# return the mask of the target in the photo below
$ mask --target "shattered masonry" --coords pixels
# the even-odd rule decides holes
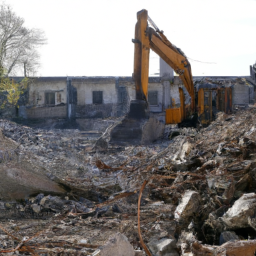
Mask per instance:
[[[118,252],[118,238],[130,251],[131,255],[145,255],[138,234],[138,213],[137,206],[138,194],[144,181],[148,181],[142,193],[140,209],[140,228],[142,239],[152,255],[242,255],[253,255],[256,248],[256,196],[255,192],[256,182],[256,108],[236,111],[232,114],[218,113],[217,118],[208,127],[199,129],[192,128],[170,129],[166,128],[166,138],[146,146],[114,146],[101,139],[101,143],[97,143],[110,124],[101,127],[98,134],[87,131],[72,130],[46,130],[29,128],[2,119],[0,123],[0,165],[1,177],[9,180],[13,186],[7,187],[1,184],[0,219],[0,243],[1,251],[12,252],[15,256],[27,252],[32,252],[40,255],[55,254],[61,250],[65,256],[69,253],[84,255],[99,255],[104,250]],[[26,186],[26,202],[14,201],[21,196],[18,192],[28,176],[33,177]],[[40,183],[40,192],[36,181],[42,178],[46,181]],[[21,243],[23,237],[28,237]]]

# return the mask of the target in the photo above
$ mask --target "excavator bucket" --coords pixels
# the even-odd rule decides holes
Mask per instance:
[[[133,144],[131,145],[147,144],[151,143],[159,138],[163,135],[165,126],[162,122],[158,121],[155,117],[150,117],[146,102],[141,100],[135,100],[131,101],[129,113],[125,117],[122,122],[113,128],[110,134],[110,144],[117,144],[122,145]]]
[[[147,99],[148,97],[148,84],[149,62],[149,53],[150,49],[149,42],[149,38],[146,32],[148,25],[147,21],[148,19],[148,14],[146,10],[143,10],[137,13],[137,22],[135,26],[135,39],[132,40],[134,44],[134,69],[133,78],[135,83],[136,95],[136,100],[132,100],[130,104],[130,110],[121,123],[111,130],[110,138],[111,136],[110,143],[119,144],[147,144],[159,138],[163,134],[164,128],[164,124],[159,122],[156,118],[150,116]]]

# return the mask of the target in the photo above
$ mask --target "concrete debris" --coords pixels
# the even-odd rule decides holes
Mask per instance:
[[[250,227],[249,223],[248,222],[249,218],[254,218],[256,211],[256,197],[255,193],[248,193],[250,194],[245,194],[242,196],[237,200],[235,202],[231,208],[229,208],[227,212],[219,219],[224,222],[225,226],[227,226],[227,228],[233,229]]]
[[[179,220],[180,219],[185,219],[191,217],[196,213],[199,208],[200,202],[200,194],[194,191],[186,191],[182,198],[181,202],[177,207],[174,214],[175,219]]]
[[[189,255],[191,252],[191,248],[193,243],[197,241],[197,240],[194,234],[191,232],[182,231],[179,237],[179,239],[177,243],[177,247],[180,248],[181,254],[182,255]]]
[[[152,253],[157,256],[177,256],[179,255],[177,251],[176,240],[177,239],[171,239],[163,238],[159,240],[155,239],[152,239],[148,244],[149,247]]]
[[[17,166],[12,166],[2,165],[0,169],[1,180],[0,181],[0,190],[1,198],[6,200],[7,199],[22,199],[26,198],[31,195],[42,192],[59,194],[63,194],[65,191],[60,185],[46,177],[37,173],[30,172],[25,169],[20,168]]]
[[[256,108],[249,108],[229,115],[218,112],[216,120],[206,127],[192,128],[184,128],[170,127],[165,130],[165,136],[147,145],[117,145],[110,142],[107,136],[110,132],[104,127],[106,132],[102,131],[101,135],[93,131],[80,131],[76,129],[55,129],[47,130],[23,126],[7,120],[0,120],[0,170],[1,174],[0,187],[0,254],[7,253],[14,255],[28,254],[41,255],[81,255],[101,255],[105,249],[113,256],[126,246],[131,255],[146,255],[142,240],[148,249],[147,255],[254,255],[256,248],[256,136]],[[138,214],[138,195],[142,197]]]
[[[256,245],[256,240],[251,240],[245,241],[239,240],[241,241],[228,242],[220,246],[215,246],[203,245],[197,242],[194,243],[192,247],[192,251],[194,256],[199,256],[203,255],[212,256],[218,255],[216,256],[230,256],[228,255],[237,256],[244,255],[249,256],[253,256],[255,255]]]
[[[219,243],[221,245],[229,241],[239,240],[239,238],[234,231],[225,231],[221,233]]]
[[[132,246],[129,242],[126,236],[120,233],[117,233],[117,234],[109,238],[108,242],[97,252],[96,252],[92,255],[105,256],[135,256],[135,252]]]

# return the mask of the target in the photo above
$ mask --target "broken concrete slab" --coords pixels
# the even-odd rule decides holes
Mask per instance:
[[[179,255],[176,250],[177,246],[176,245],[176,240],[174,239],[163,238],[159,240],[159,239],[154,238],[149,241],[148,245],[153,255],[160,256],[169,256],[167,255],[177,256]]]
[[[239,238],[234,231],[225,231],[223,232],[222,232],[220,236],[219,243],[221,245],[229,241],[239,240]]]
[[[188,232],[182,231],[179,237],[179,239],[177,243],[177,247],[179,248],[179,251],[181,251],[181,255],[189,255],[191,251],[191,245],[196,241],[196,237],[195,236],[192,232]]]
[[[177,207],[175,211],[174,216],[176,220],[181,220],[179,219],[185,220],[192,216],[198,211],[200,204],[200,196],[198,192],[194,191],[187,190],[183,196],[181,201],[180,203]]]
[[[103,256],[135,256],[135,252],[132,246],[129,242],[126,236],[120,233],[118,233],[113,236],[109,238],[108,242],[97,252],[99,253],[95,253],[92,255]]]
[[[16,200],[28,198],[29,196],[40,193],[48,193],[63,194],[66,192],[65,189],[55,182],[40,174],[31,172],[25,169],[21,168],[16,165],[12,165],[0,165],[0,173],[1,177],[0,182],[0,198],[4,200],[12,200],[16,199]]]
[[[235,201],[234,205],[222,216],[224,217],[219,218],[225,225],[227,227],[231,229],[244,228],[249,227],[248,219],[250,218],[254,218],[255,217],[256,209],[256,194],[254,193],[251,193],[247,194],[243,194],[239,199]]]

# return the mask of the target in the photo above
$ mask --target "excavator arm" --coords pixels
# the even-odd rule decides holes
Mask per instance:
[[[178,73],[192,99],[191,109],[194,113],[194,108],[195,97],[190,64],[182,51],[170,43],[164,35],[157,27],[149,17],[146,10],[143,10],[137,13],[137,22],[135,28],[135,39],[131,40],[135,43],[134,54],[134,69],[133,78],[135,82],[136,90],[136,100],[132,100],[130,103],[130,110],[120,124],[119,124],[112,129],[110,136],[110,143],[116,143],[126,145],[126,143],[131,143],[134,145],[152,142],[161,137],[164,129],[164,124],[158,121],[156,117],[152,116],[149,118],[147,109],[148,91],[149,56],[150,50],[151,48],[155,52]],[[185,111],[186,109],[183,90],[179,87],[180,101],[180,107],[166,109],[166,123],[176,124],[181,122],[186,118]],[[148,22],[150,22],[153,28],[149,27]]]
[[[162,31],[160,31],[148,15],[147,10],[143,10],[137,13],[137,22],[135,28],[135,39],[132,41],[135,43],[134,62],[134,77],[136,89],[136,99],[141,100],[147,100],[148,90],[149,57],[150,48],[159,55],[165,62],[171,66],[181,79],[188,92],[191,97],[191,109],[193,113],[195,110],[195,99],[194,86],[192,78],[191,66],[188,60],[183,52],[172,44],[165,36]],[[148,21],[149,21],[154,28],[148,26]]]

